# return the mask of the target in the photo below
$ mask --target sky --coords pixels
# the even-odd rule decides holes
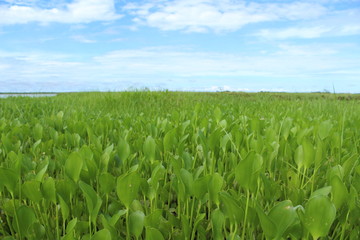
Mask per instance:
[[[0,92],[47,92],[90,91],[118,91],[148,88],[154,90],[195,91],[241,91],[254,92],[261,91],[312,92],[319,91],[360,93],[360,0],[310,0],[294,1],[276,0],[272,1],[262,0],[253,1],[229,0],[79,0],[0,0]]]

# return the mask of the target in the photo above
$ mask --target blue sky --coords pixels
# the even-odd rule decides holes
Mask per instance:
[[[328,91],[359,93],[360,89],[360,0],[319,0],[287,1],[281,0],[269,1],[265,0],[251,1],[229,0],[155,0],[149,1],[113,0],[0,0],[0,92],[63,91],[117,91],[138,88],[162,89],[192,91],[287,91],[291,92]]]

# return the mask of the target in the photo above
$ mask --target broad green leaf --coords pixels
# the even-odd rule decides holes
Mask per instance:
[[[141,179],[137,172],[134,172],[120,176],[117,180],[117,184],[116,188],[117,194],[120,200],[125,206],[128,210],[133,200],[137,198],[138,192],[140,185]]]
[[[159,162],[153,170],[151,174],[151,181],[148,183],[151,184],[156,190],[160,180],[163,179],[166,172],[164,166],[160,163]]]
[[[279,203],[273,207],[270,211],[268,215],[271,220],[276,226],[276,234],[277,238],[281,238],[287,229],[293,225],[297,219],[298,219],[297,214],[293,206],[291,201],[287,200],[286,200]]]
[[[224,181],[222,177],[219,173],[214,173],[211,177],[210,181],[209,182],[208,188],[210,200],[218,205],[219,205],[219,196],[218,194],[221,190],[224,184]]]
[[[258,154],[256,154],[252,152],[243,160],[239,162],[239,163],[235,169],[235,176],[236,180],[240,186],[246,189],[254,191],[256,187],[259,175],[263,162],[262,156]]]
[[[305,211],[304,220],[303,224],[313,237],[314,239],[318,239],[320,237],[326,236],[328,233],[332,224],[335,219],[336,213],[336,209],[334,205],[327,196],[319,195],[318,196],[311,198],[308,202],[305,207]]]
[[[191,228],[189,220],[190,220],[188,215],[182,214],[180,217],[181,221],[181,225],[183,234],[183,239],[189,239],[190,237],[191,232]]]
[[[113,227],[114,227],[116,223],[117,223],[121,216],[125,215],[127,211],[128,210],[120,210],[115,214],[113,215],[109,221],[109,224]]]
[[[315,151],[313,145],[310,141],[309,139],[305,138],[304,139],[302,143],[303,150],[304,164],[305,167],[308,168],[313,164],[314,164]]]
[[[34,239],[44,239],[45,235],[46,235],[46,231],[44,226],[38,222],[34,222],[29,228],[28,231],[28,235],[27,233],[29,239],[33,238]]]
[[[109,222],[109,217],[104,215],[105,214],[101,214],[99,217],[99,218],[104,229],[106,229],[110,232],[112,239],[117,239],[118,234],[116,228],[112,226]]]
[[[121,161],[125,163],[127,160],[130,154],[130,147],[128,143],[125,139],[121,138],[120,139],[118,145],[118,154],[121,160]]]
[[[164,152],[168,152],[172,150],[177,145],[176,132],[177,129],[173,129],[171,130],[165,134],[163,141],[164,148]]]
[[[227,125],[227,121],[224,119],[222,120],[217,124],[219,125],[221,129],[226,129]]]
[[[304,150],[302,145],[300,145],[296,148],[295,153],[294,160],[298,167],[298,169],[301,169],[304,165]]]
[[[213,236],[215,240],[220,240],[224,239],[224,236],[222,232],[223,230],[223,226],[225,222],[225,218],[223,213],[219,210],[221,209],[214,209],[211,214],[212,232]]]
[[[348,197],[348,192],[346,187],[344,183],[340,180],[339,176],[333,176],[331,180],[332,192],[332,201],[337,209],[338,209],[347,201]]]
[[[218,107],[216,107],[213,114],[214,116],[214,118],[217,124],[221,119],[222,117],[222,112],[220,108]]]
[[[14,193],[19,177],[17,173],[14,170],[6,168],[0,167],[0,186],[2,185],[6,187],[10,193]]]
[[[83,193],[86,199],[86,200],[88,211],[92,221],[95,223],[98,213],[102,203],[102,200],[91,186],[81,181],[79,181],[79,186]]]
[[[38,123],[37,123],[34,128],[33,131],[33,137],[35,140],[36,141],[40,140],[42,138],[43,134],[43,127]]]
[[[21,235],[26,236],[28,235],[28,231],[30,227],[37,219],[35,213],[33,209],[27,206],[21,206],[17,209],[16,210],[17,214],[18,224],[16,223],[16,219],[15,218],[13,222],[13,226],[19,233],[20,231]],[[16,225],[19,225],[19,229],[18,226]]]
[[[331,168],[328,168],[327,175],[327,179],[328,183],[331,183],[331,181],[334,176],[338,176],[340,179],[341,180],[342,180],[344,175],[344,171],[341,165],[336,165]]]
[[[318,134],[321,140],[323,140],[327,137],[328,137],[331,132],[332,126],[332,124],[330,120],[327,120],[323,122],[319,125]]]
[[[288,117],[284,119],[281,124],[281,134],[284,139],[287,140],[288,137],[293,123],[293,119],[289,117]]]
[[[241,208],[238,201],[234,199],[231,195],[226,192],[220,192],[219,195],[220,203],[220,208],[222,212],[223,212],[225,217],[229,218],[232,223],[236,223],[239,224],[244,218],[244,212],[243,208]]]
[[[147,159],[152,162],[155,160],[155,156],[156,144],[154,139],[150,136],[148,136],[145,141],[143,145],[143,151],[146,158]]]
[[[44,166],[37,174],[35,178],[35,180],[41,182],[43,179],[44,175],[46,172],[48,168],[49,162],[46,158]]]
[[[227,145],[229,141],[231,138],[229,134],[227,134],[223,136],[220,141],[220,146],[225,153],[227,146]]]
[[[200,213],[202,214],[198,214],[194,222],[193,228],[194,230],[198,230],[198,227],[201,221],[205,218],[206,214],[204,213]]]
[[[200,200],[204,198],[205,194],[208,192],[208,188],[211,178],[211,176],[210,175],[206,175],[206,176],[196,179],[193,184],[193,191],[196,198]]]
[[[164,238],[162,234],[158,229],[150,227],[146,227],[146,238],[144,239],[149,240],[164,240]]]
[[[73,231],[78,221],[77,218],[72,219],[67,225],[66,228],[66,233],[68,234]]]
[[[315,191],[311,194],[310,199],[317,196],[321,195],[324,196],[328,196],[330,193],[332,189],[332,187],[331,186],[327,186],[325,187],[324,187]]]
[[[105,172],[107,173],[102,173],[99,178],[100,188],[100,189],[103,193],[108,194],[114,190],[115,190],[116,185],[116,181],[114,176],[112,174]]]
[[[108,167],[111,155],[112,152],[114,147],[113,144],[111,145],[105,149],[102,155],[101,154],[100,163],[100,169],[102,172],[106,172],[108,171]]]
[[[43,197],[40,187],[41,182],[34,180],[30,180],[32,181],[26,181],[22,186],[22,190],[26,197],[32,201],[37,203],[41,201]]]
[[[275,224],[270,218],[270,217],[266,215],[262,209],[258,206],[256,206],[256,211],[258,215],[258,217],[260,221],[261,227],[265,235],[268,239],[274,239],[277,234],[277,228]]]
[[[134,211],[136,212],[131,213],[129,217],[129,223],[130,231],[137,239],[140,236],[143,230],[144,226],[145,216],[143,212],[139,211]]]
[[[193,188],[194,184],[193,177],[191,173],[185,169],[182,168],[180,171],[180,176],[181,180],[185,187],[185,190],[188,195],[192,195],[193,193]]]
[[[75,182],[77,182],[79,179],[83,164],[83,159],[80,153],[76,152],[74,152],[70,154],[65,163],[65,172],[69,178],[70,178]]]
[[[99,231],[94,234],[91,238],[91,240],[110,240],[112,239],[110,231],[106,229],[103,229]]]
[[[318,167],[324,160],[324,153],[325,149],[324,145],[322,141],[318,141],[316,147],[314,160],[315,164],[315,167]]]
[[[59,193],[58,195],[60,206],[60,208],[62,216],[63,219],[67,219],[69,217],[70,211],[68,204],[67,204],[61,196]]]

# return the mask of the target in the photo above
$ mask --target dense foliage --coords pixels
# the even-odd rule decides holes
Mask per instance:
[[[340,96],[332,94],[208,93],[191,93],[138,91],[118,93],[75,93],[43,98],[14,97],[0,100],[0,238],[12,239],[196,239],[359,239],[360,233],[360,102],[357,96]]]

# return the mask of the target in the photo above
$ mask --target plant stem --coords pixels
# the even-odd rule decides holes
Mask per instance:
[[[248,189],[247,190],[247,195],[246,206],[245,210],[244,223],[242,234],[242,239],[245,239],[245,235],[247,223],[247,217],[249,205],[250,193]]]
[[[126,213],[126,230],[127,234],[126,235],[126,240],[130,240],[130,233],[129,218],[129,209],[125,209],[127,210]]]

